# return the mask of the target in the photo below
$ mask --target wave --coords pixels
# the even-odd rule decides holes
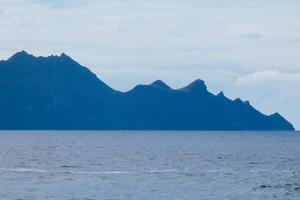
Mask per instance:
[[[172,169],[168,170],[150,170],[147,172],[152,173],[170,173],[179,171],[175,169]]]
[[[75,174],[126,174],[131,173],[133,172],[123,171],[89,171],[91,172],[87,171],[66,171],[66,173]]]
[[[125,171],[53,171],[41,169],[27,168],[0,168],[1,171],[5,171],[20,172],[28,172],[45,173],[53,173],[51,172],[62,173],[79,174],[126,174],[131,172]]]
[[[138,171],[69,171],[71,170],[63,171],[55,171],[57,170],[52,171],[43,169],[27,168],[0,168],[1,171],[5,171],[20,172],[25,172],[44,173],[53,173],[53,172],[57,173],[61,173],[78,174],[120,174],[139,173],[171,173],[179,171],[175,169],[156,170]],[[68,168],[67,166],[66,168]]]
[[[81,171],[61,170],[50,170],[31,168],[0,168],[0,171],[6,171],[22,173],[59,173],[80,174],[127,174],[148,173],[175,173],[179,172],[178,170],[174,169],[168,169],[156,170],[158,169],[139,171]],[[247,172],[254,173],[265,173],[269,172],[286,173],[292,173],[295,171],[291,170],[284,170],[264,169],[249,169],[251,170],[247,170]],[[204,170],[199,170],[194,172],[203,173],[232,173],[236,172],[235,170],[231,169],[202,169]],[[69,166],[67,167],[60,167],[63,168],[77,168],[74,166]],[[185,171],[179,171],[182,173]],[[245,171],[239,171],[241,173]]]
[[[28,168],[0,168],[0,170],[5,171],[21,172],[33,172],[42,173],[46,173],[50,171],[41,169]]]
[[[79,168],[81,166],[71,165],[62,165],[61,168]]]
[[[151,173],[174,173],[179,172],[178,170],[174,169],[167,169],[157,170],[157,169],[141,171],[85,171],[57,170],[50,170],[31,168],[0,168],[1,172],[2,171],[21,172],[26,173],[26,172],[31,173],[54,173],[52,172],[59,173],[80,174],[122,174]],[[290,170],[280,170],[260,169],[250,169],[252,170],[247,170],[248,172],[253,173],[260,173],[272,171],[272,172],[291,173],[294,171]],[[204,170],[200,170],[197,172],[204,173],[218,173],[222,172],[223,173],[230,172],[234,173],[234,170],[230,169],[202,169]],[[74,166],[70,166],[70,168],[77,168]],[[69,167],[64,167],[67,168]]]

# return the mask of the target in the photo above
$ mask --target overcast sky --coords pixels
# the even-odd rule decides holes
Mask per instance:
[[[231,98],[241,97],[267,115],[279,111],[300,130],[300,1],[292,0],[254,0],[250,1],[234,0],[105,0],[0,0],[0,59],[6,59],[17,51],[24,50],[35,55],[45,55],[66,53],[83,65],[88,67],[102,79],[114,88],[123,91],[129,90],[138,83],[149,83],[157,79],[162,79],[173,88],[179,88],[198,78],[205,80],[210,90],[214,93],[224,91],[227,96]]]

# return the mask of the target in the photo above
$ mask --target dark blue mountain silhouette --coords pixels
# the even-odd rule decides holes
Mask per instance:
[[[252,107],[249,102],[245,102],[240,99],[230,100],[222,93],[214,95],[208,91],[204,81],[197,80],[183,88],[174,90],[162,81],[158,80],[149,85],[139,85],[127,92],[121,92],[114,90],[100,80],[90,71],[66,55],[43,57],[35,57],[23,51],[14,55],[6,61],[0,61],[0,129],[12,129],[29,130],[46,129],[69,130],[73,129],[98,130],[179,130],[294,130],[293,126],[278,113],[268,116],[261,113]]]

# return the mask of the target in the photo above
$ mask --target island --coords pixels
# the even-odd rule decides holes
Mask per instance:
[[[204,80],[196,80],[187,86],[179,89],[173,89],[162,81],[158,80],[148,85],[138,85],[128,92],[121,92],[111,88],[87,68],[81,65],[65,54],[59,56],[37,57],[23,51],[15,54],[7,60],[0,61],[0,130],[7,130],[273,130],[294,130],[294,126],[278,113],[266,115],[255,109],[249,102],[238,99],[232,100],[226,97],[223,92],[215,95],[208,91]]]

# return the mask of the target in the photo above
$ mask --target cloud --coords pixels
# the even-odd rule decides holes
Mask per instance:
[[[143,1],[129,0],[125,2],[120,0],[110,1],[80,0],[74,1],[66,0],[62,1],[38,0],[2,0],[0,6],[1,46],[6,51],[5,55],[21,49],[26,49],[37,54],[58,54],[62,51],[75,56],[81,61],[89,65],[104,65],[108,67],[120,66],[145,65],[151,62],[152,66],[162,64],[170,66],[181,63],[196,65],[200,62],[208,62],[218,60],[230,60],[256,70],[267,70],[261,67],[273,65],[279,68],[286,68],[297,70],[300,59],[297,54],[298,46],[292,42],[300,35],[300,24],[297,20],[300,16],[294,8],[300,5],[294,1],[283,3],[268,1],[253,1],[252,3],[233,0],[213,1],[201,1],[189,0],[184,2],[176,0],[172,1],[168,0],[161,2],[155,0]],[[90,57],[98,57],[99,59],[91,60]]]
[[[261,71],[248,74],[245,75],[238,78],[235,84],[237,86],[244,86],[251,85],[264,84],[270,82],[278,82],[276,83],[281,82],[280,84],[286,83],[284,84],[290,84],[293,82],[299,82],[300,84],[300,73],[282,73],[276,70],[270,70],[268,71]]]

